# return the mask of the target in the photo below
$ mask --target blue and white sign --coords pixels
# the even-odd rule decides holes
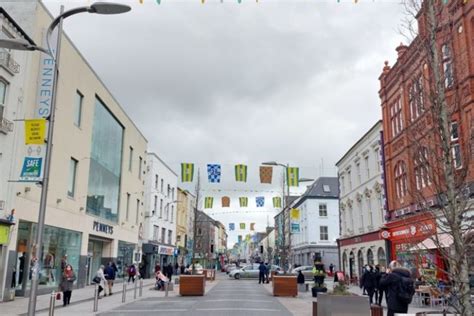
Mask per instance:
[[[36,179],[41,177],[42,162],[43,158],[37,157],[25,157],[20,177],[24,179],[29,179],[34,178]]]
[[[36,106],[34,118],[45,118],[49,117],[51,110],[52,99],[54,78],[55,77],[54,68],[55,63],[54,58],[46,54],[40,54],[40,59],[38,83]],[[58,30],[55,28],[51,37],[51,46],[54,52],[56,47]],[[46,48],[46,38],[43,43]]]

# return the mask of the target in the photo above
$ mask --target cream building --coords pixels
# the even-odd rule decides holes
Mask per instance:
[[[355,279],[360,278],[362,267],[366,264],[387,266],[385,241],[380,235],[380,229],[384,222],[384,196],[381,157],[381,140],[382,122],[378,121],[362,138],[358,140],[336,164],[338,168],[340,191],[340,210],[341,236],[338,242],[342,268],[350,278]]]
[[[192,221],[194,217],[195,197],[189,191],[178,188],[177,216],[176,235],[176,242],[179,252],[178,259],[178,263],[186,265],[191,263],[189,258],[192,253],[192,238],[193,234],[192,227]]]
[[[41,188],[33,183],[19,183],[14,186],[15,198],[12,207],[16,209],[16,223],[13,227],[8,248],[8,259],[0,264],[8,268],[2,288],[15,287],[17,295],[28,295],[30,283],[29,277],[30,261],[36,259],[40,264],[40,278],[39,293],[45,293],[57,288],[62,266],[66,261],[72,265],[77,275],[77,286],[82,287],[89,283],[100,265],[112,260],[118,264],[120,278],[126,265],[140,260],[139,235],[142,231],[144,191],[144,162],[146,157],[147,141],[69,38],[64,33],[60,50],[61,56],[56,118],[46,216],[46,224],[42,249],[35,249],[34,244]],[[24,118],[34,118],[47,116],[49,110],[48,87],[43,79],[50,71],[52,60],[44,54],[36,52],[28,52],[28,64],[25,68],[26,80],[23,89]],[[36,43],[43,43],[43,34],[53,18],[40,1],[25,2],[5,2],[2,6]],[[18,174],[24,157],[30,153],[26,145],[15,158]],[[18,129],[18,140],[20,144],[24,136],[22,129]],[[13,270],[24,272],[16,274],[12,282]]]

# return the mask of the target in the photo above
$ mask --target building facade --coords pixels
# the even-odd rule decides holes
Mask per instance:
[[[260,241],[260,250],[263,261],[264,260],[270,264],[274,264],[275,260],[274,256],[275,254],[275,229],[272,227],[267,227],[267,233],[265,237]]]
[[[341,261],[341,266],[344,273],[352,279],[360,278],[365,264],[387,266],[387,252],[385,240],[381,237],[380,230],[385,221],[383,167],[381,157],[382,143],[382,121],[378,121],[375,125],[350,148],[337,163],[340,191],[340,212],[341,236],[338,241]]]
[[[176,212],[178,199],[178,176],[163,160],[153,153],[148,153],[146,159],[147,162],[145,182],[145,217],[143,243],[144,255],[146,259],[146,273],[147,277],[154,275],[154,267],[158,264],[162,267],[170,263],[175,265],[177,253],[176,242],[177,216]]]
[[[313,265],[314,261],[322,262],[327,268],[332,263],[337,267],[339,262],[337,246],[337,238],[339,238],[339,190],[338,179],[335,177],[319,177],[312,185],[308,187],[307,191],[291,204],[291,208],[299,210],[299,219],[294,216],[292,216],[291,249],[290,255],[292,264],[307,265]],[[293,227],[297,224],[297,228]]]
[[[214,253],[214,245],[216,245],[217,239],[217,234],[218,228],[215,220],[203,212],[197,210],[196,227],[196,234],[194,242],[196,243],[195,249],[196,249],[195,257],[195,261],[200,263],[204,268],[209,268],[216,264],[216,257]]]
[[[432,36],[427,25],[427,16],[424,5],[417,16],[419,33],[408,46],[401,44],[396,48],[398,54],[397,61],[392,67],[386,62],[379,80],[381,87],[379,91],[381,102],[383,122],[386,182],[388,202],[387,227],[383,235],[391,245],[390,257],[399,261],[408,268],[417,268],[421,274],[439,277],[441,271],[435,271],[443,262],[442,256],[435,249],[431,249],[425,256],[426,263],[419,267],[410,248],[436,234],[439,229],[440,222],[435,219],[432,211],[440,208],[440,198],[443,194],[443,167],[439,165],[438,156],[442,155],[439,142],[438,115],[433,109],[432,89],[435,85],[433,71],[429,59],[425,41]],[[440,10],[438,31],[434,36],[440,60],[439,66],[444,90],[450,137],[449,144],[458,185],[465,185],[472,192],[473,183],[472,136],[474,96],[474,47],[471,42],[474,37],[474,1],[450,1],[447,5],[437,4],[436,11]],[[474,271],[473,263],[470,272]]]
[[[39,293],[45,293],[57,288],[62,266],[67,262],[73,266],[78,278],[76,282],[78,287],[89,284],[99,265],[115,260],[119,269],[118,277],[122,277],[126,266],[140,261],[140,247],[138,240],[143,213],[144,186],[142,173],[147,141],[91,67],[66,35],[62,34],[61,48],[60,79],[58,85],[57,102],[61,107],[56,114],[52,157],[43,245],[42,249],[35,249],[34,244],[41,188],[33,183],[18,183],[14,185],[15,197],[12,206],[15,210],[16,223],[13,227],[10,237],[8,259],[0,265],[8,267],[3,288],[15,288],[17,295],[28,295],[30,288],[29,270],[31,262],[38,261],[40,266]],[[30,53],[26,82],[23,87],[24,92],[25,118],[40,118],[49,114],[51,80],[43,77],[51,75],[52,59],[44,54]],[[9,2],[2,4],[4,8],[36,43],[43,43],[43,34],[53,18],[41,2],[31,2],[25,3]],[[20,167],[24,157],[34,155],[41,156],[45,148],[24,146],[24,131],[19,129],[18,144],[23,144],[14,163]]]
[[[177,215],[176,238],[176,244],[178,248],[179,252],[178,259],[178,263],[182,265],[186,265],[191,263],[189,258],[192,251],[192,241],[193,231],[192,229],[193,225],[195,201],[195,197],[189,191],[178,188]]]

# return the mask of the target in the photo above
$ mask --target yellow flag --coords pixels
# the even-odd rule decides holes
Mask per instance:
[[[25,120],[25,144],[28,145],[30,144],[41,145],[45,143],[46,120],[44,119],[33,119],[31,120]]]
[[[291,208],[291,219],[294,220],[299,220],[300,218],[300,210],[298,209],[293,208],[292,210]]]

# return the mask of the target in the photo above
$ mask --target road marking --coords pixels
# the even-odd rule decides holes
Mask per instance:
[[[247,299],[243,301],[244,300],[238,299],[215,299],[211,300],[205,300],[200,302],[248,302],[265,303],[272,303],[275,301],[267,300],[249,300]]]
[[[107,314],[126,313],[149,313],[168,312],[183,312],[190,311],[187,309],[158,309],[160,310],[154,309],[150,309],[146,310],[118,310],[106,311],[99,314]]]
[[[272,309],[254,308],[204,308],[200,309],[196,309],[196,311],[253,311],[272,312],[279,312],[282,310],[276,309]]]

